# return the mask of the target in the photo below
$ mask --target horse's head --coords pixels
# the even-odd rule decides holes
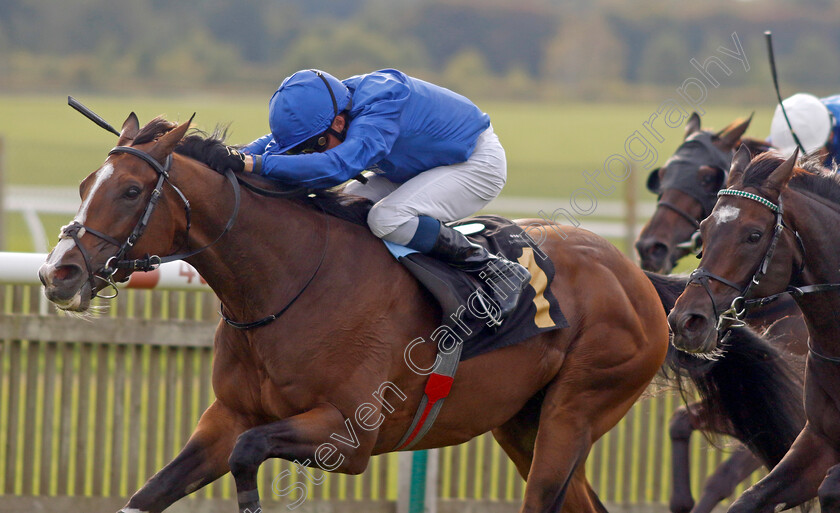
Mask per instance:
[[[170,197],[160,198],[168,176],[172,152],[189,127],[190,121],[178,126],[158,118],[141,130],[136,116],[132,112],[123,124],[117,147],[110,152],[103,165],[80,184],[81,205],[73,221],[62,229],[59,241],[39,271],[39,277],[45,288],[45,296],[63,310],[85,311],[97,293],[117,280],[125,280],[134,269],[117,263],[169,250],[176,242],[179,225],[185,223],[182,206],[180,216],[176,215],[179,204]]]
[[[726,189],[719,192],[719,199],[710,216],[701,223],[700,228],[703,244],[702,258],[698,269],[692,273],[688,285],[667,318],[674,335],[673,343],[678,349],[695,353],[713,352],[717,347],[718,333],[744,316],[748,300],[783,292],[800,265],[802,256],[797,234],[784,224],[781,194],[794,172],[797,153],[785,161],[768,153],[750,162],[751,156],[746,146],[742,146],[733,159]]]
[[[658,196],[657,208],[649,222],[644,227],[635,246],[644,270],[669,273],[678,260],[688,254],[699,245],[699,240],[695,235],[700,221],[708,215],[715,204],[717,191],[723,186],[733,153],[750,123],[751,119],[736,121],[718,133],[701,130],[699,114],[693,112],[686,126],[684,142],[664,165],[651,173],[647,182],[648,189]]]

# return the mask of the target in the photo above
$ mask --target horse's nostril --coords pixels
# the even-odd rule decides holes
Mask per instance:
[[[668,246],[665,244],[660,242],[648,240],[641,240],[637,242],[636,246],[640,256],[659,260],[664,259],[668,252]]]
[[[649,251],[650,255],[658,259],[664,259],[668,252],[668,247],[664,243],[656,242],[650,247]]]
[[[684,318],[683,325],[683,329],[687,332],[693,332],[700,331],[704,329],[707,322],[707,318],[705,316],[697,314],[687,314]]]
[[[65,265],[57,267],[53,272],[52,281],[55,283],[72,281],[76,280],[82,271],[79,266],[70,264],[72,265]]]

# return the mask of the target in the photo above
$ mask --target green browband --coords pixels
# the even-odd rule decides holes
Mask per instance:
[[[780,208],[776,204],[758,195],[741,190],[727,189],[723,189],[718,192],[718,197],[726,195],[738,196],[750,199],[760,203],[772,210],[775,213],[780,213]]]

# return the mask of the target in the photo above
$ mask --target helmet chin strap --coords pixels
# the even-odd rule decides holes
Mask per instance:
[[[332,135],[337,138],[340,142],[344,142],[346,138],[347,128],[347,127],[345,122],[345,128],[340,132],[337,131],[331,127],[327,129],[325,133],[328,133]]]

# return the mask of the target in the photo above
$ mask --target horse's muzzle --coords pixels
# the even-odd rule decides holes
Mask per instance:
[[[664,273],[666,274],[670,272],[673,266],[671,262],[669,247],[663,242],[652,239],[640,239],[636,244],[636,248],[640,258],[640,264],[643,269],[652,272]]]
[[[44,295],[58,307],[65,310],[80,311],[86,310],[90,303],[91,290],[86,271],[76,264],[67,264],[56,266],[45,262],[38,271],[38,276],[44,287]]]
[[[676,348],[689,353],[709,353],[715,350],[717,343],[717,333],[715,321],[703,313],[689,311],[685,312],[674,310],[669,314],[667,319],[673,335],[673,344]]]

